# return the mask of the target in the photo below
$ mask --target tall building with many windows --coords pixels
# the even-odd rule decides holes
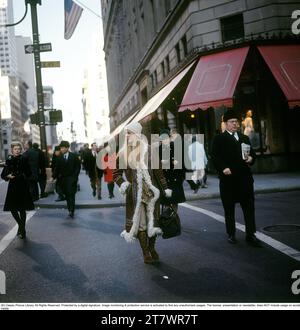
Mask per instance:
[[[15,36],[14,27],[5,28],[0,26],[0,65],[2,71],[2,75],[13,76],[17,76],[17,57]],[[10,0],[0,0],[0,25],[3,25],[8,23],[12,23],[14,19],[13,14],[13,2]]]
[[[128,121],[140,121],[143,125],[144,133],[158,133],[161,127],[176,127],[180,133],[202,133],[205,137],[205,146],[208,154],[213,137],[221,131],[222,114],[230,107],[239,113],[241,120],[241,131],[248,134],[258,156],[255,170],[260,172],[281,170],[299,166],[300,160],[300,146],[297,126],[300,121],[300,87],[299,83],[300,69],[300,54],[299,37],[292,32],[292,13],[299,8],[299,1],[275,0],[172,0],[165,1],[154,0],[102,0],[102,11],[104,31],[104,48],[106,59],[111,125],[112,135],[116,135]]]

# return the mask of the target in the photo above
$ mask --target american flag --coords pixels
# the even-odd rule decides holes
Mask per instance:
[[[71,38],[81,16],[83,9],[81,7],[71,0],[66,0],[64,1],[65,11],[65,27],[64,38],[68,40],[69,39]]]

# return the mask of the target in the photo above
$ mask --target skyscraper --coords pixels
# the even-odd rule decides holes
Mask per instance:
[[[0,26],[0,66],[2,71],[2,75],[13,76],[17,76],[17,56],[16,47],[15,34],[14,27],[5,28]],[[14,19],[13,16],[13,5],[11,0],[0,0],[0,25],[6,24],[8,23],[12,23]]]

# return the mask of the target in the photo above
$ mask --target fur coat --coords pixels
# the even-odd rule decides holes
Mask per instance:
[[[160,213],[160,202],[159,198],[161,193],[159,188],[167,189],[167,184],[162,170],[158,169],[154,170],[146,168],[145,163],[142,166],[135,168],[129,166],[125,169],[119,168],[120,152],[117,159],[117,168],[113,172],[113,178],[119,187],[122,194],[126,194],[126,214],[125,229],[120,235],[128,242],[134,241],[138,233],[140,221],[140,210],[142,202],[142,181],[144,180],[147,185],[152,192],[153,196],[146,205],[146,212],[148,220],[147,231],[148,237],[152,237],[158,234],[161,234],[161,230],[158,226],[158,221]],[[150,160],[150,153],[148,145],[142,144],[141,152],[143,161],[147,156]],[[157,182],[159,179],[160,183]]]

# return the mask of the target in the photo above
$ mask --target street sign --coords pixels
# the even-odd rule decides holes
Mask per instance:
[[[30,116],[30,120],[31,124],[39,125],[42,121],[43,123],[43,117],[42,113],[38,111],[39,112],[35,112],[35,113],[30,115],[29,118]]]
[[[43,52],[52,51],[52,47],[51,43],[46,43],[44,44],[39,44],[39,52]],[[30,45],[25,45],[24,48],[25,48],[25,52],[26,54],[30,54],[34,52],[36,46],[32,44]]]
[[[47,68],[60,67],[60,61],[42,61],[41,63],[41,67],[43,68]]]
[[[62,116],[62,112],[61,110],[57,110],[55,111],[49,111],[49,115],[50,123],[52,124],[54,123],[61,122],[63,121]]]

